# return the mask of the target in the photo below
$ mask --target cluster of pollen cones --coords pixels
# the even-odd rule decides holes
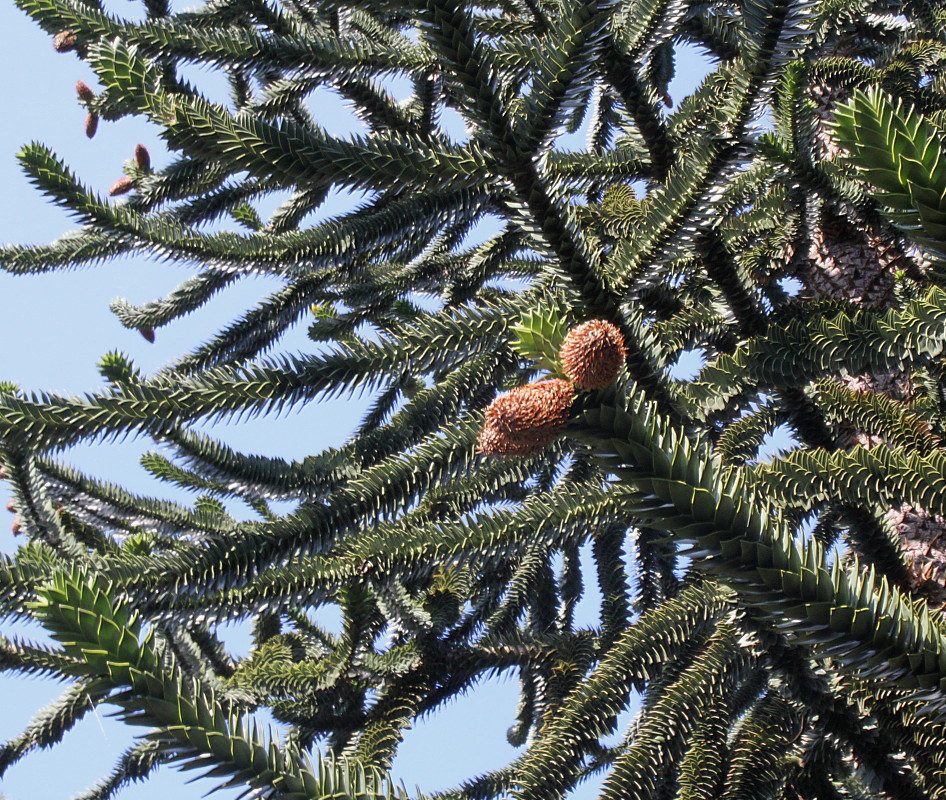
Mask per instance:
[[[559,353],[563,373],[568,379],[548,379],[521,386],[496,398],[485,410],[485,424],[478,438],[477,451],[485,455],[530,455],[554,440],[571,416],[576,389],[592,390],[606,387],[615,380],[625,360],[624,338],[617,327],[607,321],[591,320],[574,328],[566,335]]]

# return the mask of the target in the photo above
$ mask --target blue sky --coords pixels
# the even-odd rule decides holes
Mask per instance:
[[[24,389],[76,393],[102,386],[96,365],[103,354],[116,348],[129,355],[144,372],[156,369],[224,325],[254,301],[279,287],[277,280],[248,278],[222,293],[204,310],[158,331],[155,344],[148,344],[137,332],[124,329],[108,309],[109,301],[118,296],[139,304],[167,293],[192,273],[189,267],[140,258],[126,258],[93,268],[20,278],[0,271],[0,295],[5,301],[0,321],[0,380],[13,380]],[[74,83],[81,78],[95,88],[94,74],[74,56],[55,54],[46,35],[8,2],[0,7],[0,28],[5,43],[0,52],[5,120],[0,129],[0,181],[3,187],[0,240],[7,243],[45,243],[74,227],[64,211],[45,202],[23,177],[13,155],[26,143],[35,139],[51,147],[89,185],[104,194],[139,141],[149,147],[156,167],[168,163],[156,129],[137,119],[101,124],[93,141],[83,135],[84,110],[76,103]],[[396,776],[427,791],[446,788],[482,772],[508,764],[518,752],[506,743],[505,730],[513,721],[517,697],[515,681],[490,681],[409,732],[396,766]],[[107,706],[90,715],[53,750],[34,753],[8,771],[0,783],[0,792],[9,800],[51,800],[73,796],[108,773],[116,757],[130,744],[132,731],[109,719]],[[255,420],[217,427],[213,431],[237,448],[296,459],[344,441],[368,399],[344,398],[311,405],[277,420]],[[135,491],[174,498],[176,492],[151,480],[137,463],[148,442],[131,441],[121,444],[86,446],[71,451],[65,459],[95,475],[118,482]],[[66,688],[51,682],[0,674],[0,741],[16,736],[35,711]],[[212,781],[184,787],[190,776],[164,767],[152,781],[127,788],[122,796],[131,800],[198,797],[213,787]],[[678,99],[707,69],[692,52],[683,55],[671,94]],[[339,104],[324,94],[320,96],[320,119],[331,132],[343,132],[353,124]],[[302,326],[291,332],[281,348],[292,351],[312,352]],[[0,521],[0,547],[9,554],[18,546],[7,527],[13,516]],[[137,5],[124,0],[106,0],[117,13],[134,15]],[[593,593],[583,601],[585,619],[592,623],[598,599]],[[235,630],[230,638],[237,652],[246,652],[246,631]],[[214,75],[191,75],[197,85],[222,86]],[[588,786],[575,796],[592,797],[594,787]],[[235,790],[216,795],[224,799],[238,795]],[[344,197],[330,211],[341,211]]]

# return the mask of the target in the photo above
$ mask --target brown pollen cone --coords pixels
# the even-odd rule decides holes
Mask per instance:
[[[590,320],[570,330],[566,336],[560,349],[560,357],[564,373],[579,388],[587,390],[601,389],[614,382],[626,358],[624,339],[619,329],[611,323],[603,320]]]
[[[97,130],[99,118],[97,114],[91,112],[87,114],[85,121],[85,133],[88,138],[93,138]]]
[[[134,151],[134,161],[139,170],[148,171],[151,167],[151,161],[148,149],[142,144],[136,144]]]
[[[134,187],[132,178],[128,176],[122,176],[113,183],[109,189],[109,196],[118,196],[129,192]]]
[[[76,82],[75,87],[78,98],[82,101],[87,103],[93,101],[95,98],[95,92],[83,81],[80,80]]]
[[[52,42],[54,50],[59,53],[64,53],[73,51],[76,47],[76,37],[71,31],[61,31],[54,36]]]
[[[559,379],[549,379],[519,387],[496,398],[485,410],[486,422],[478,438],[477,452],[486,455],[528,455],[541,449],[555,438],[569,419],[574,399],[574,390],[569,382]]]

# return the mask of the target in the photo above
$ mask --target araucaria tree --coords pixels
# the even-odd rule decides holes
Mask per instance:
[[[259,797],[407,797],[386,773],[411,722],[499,672],[521,683],[519,709],[497,708],[520,755],[509,766],[437,795],[445,800],[555,800],[603,773],[603,798],[935,798],[946,789],[946,254],[946,5],[939,0],[351,0],[217,0],[174,14],[165,0],[144,0],[145,21],[122,20],[96,0],[16,0],[54,42],[92,66],[100,84],[77,86],[88,134],[135,114],[154,122],[172,154],[160,165],[140,146],[108,198],[98,195],[46,147],[31,143],[19,155],[29,179],[82,225],[48,246],[6,246],[2,268],[26,275],[140,253],[196,266],[196,275],[154,303],[113,305],[122,324],[149,336],[248,274],[279,276],[285,286],[177,361],[148,376],[118,352],[102,358],[103,387],[77,398],[7,389],[0,397],[0,448],[23,545],[0,562],[2,615],[41,621],[57,644],[0,639],[3,669],[71,680],[64,696],[0,751],[1,768],[60,737],[95,705],[114,705],[139,738],[89,798],[104,798],[167,761],[208,769],[207,788],[226,780]],[[237,451],[193,429],[199,421],[274,413],[347,392],[370,392],[374,404],[347,444],[294,461]],[[197,495],[191,506],[141,497],[67,466],[70,445],[133,434],[160,445],[142,468]],[[309,101],[323,87],[346,99],[365,125],[364,136],[329,136]],[[678,44],[698,46],[713,69],[688,98],[667,96]],[[230,78],[231,100],[213,103],[180,76],[181,66],[214,65]],[[254,621],[250,657],[229,654],[217,628],[230,620]],[[365,192],[357,210],[312,222],[333,189]],[[267,355],[290,325],[307,324],[312,346],[292,356]],[[594,584],[602,597],[596,619],[575,619],[576,602]],[[776,428],[792,432],[790,448],[768,459],[759,449]],[[265,707],[285,729],[267,734],[247,716]],[[316,610],[331,605],[342,616],[340,631],[321,629]],[[691,381],[673,377],[682,355],[705,362]],[[640,698],[638,716],[613,744],[618,717]],[[562,135],[584,130],[586,149],[556,146]],[[389,95],[391,77],[413,87],[405,101]],[[261,219],[260,202],[282,193],[276,212]]]

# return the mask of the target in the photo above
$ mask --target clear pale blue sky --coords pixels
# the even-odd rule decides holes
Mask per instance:
[[[5,301],[0,320],[0,380],[15,380],[22,388],[72,393],[96,389],[103,384],[95,365],[108,350],[121,349],[145,372],[155,369],[210,335],[258,298],[278,288],[276,280],[248,279],[229,289],[199,313],[158,331],[155,345],[148,344],[137,332],[124,329],[108,309],[109,300],[119,296],[142,303],[167,293],[193,272],[188,267],[133,257],[93,268],[20,278],[0,271],[0,296]],[[45,243],[74,227],[64,211],[46,202],[25,180],[13,156],[22,145],[35,139],[51,147],[87,184],[104,194],[139,141],[147,146],[158,168],[168,162],[155,128],[138,119],[102,124],[91,142],[82,133],[84,110],[76,103],[74,85],[79,78],[96,87],[93,73],[73,55],[55,54],[46,35],[6,0],[0,8],[0,72],[3,89],[4,124],[0,128],[0,241],[8,243]],[[395,767],[397,777],[426,791],[442,789],[515,759],[517,751],[506,743],[505,731],[514,718],[518,690],[512,680],[488,682],[408,734]],[[9,770],[0,783],[0,793],[10,800],[57,800],[73,796],[106,775],[119,754],[130,744],[133,731],[108,718],[108,705],[86,719],[55,749],[34,753]],[[216,427],[213,432],[237,448],[296,459],[345,441],[367,399],[342,399],[312,405],[277,420],[258,420]],[[150,447],[146,441],[132,441],[125,444],[81,447],[68,454],[67,460],[97,476],[118,482],[135,491],[182,500],[182,495],[150,479],[138,465],[138,456]],[[65,686],[33,678],[11,677],[0,672],[0,741],[14,737],[41,706],[59,695]],[[215,785],[211,780],[184,786],[191,776],[164,767],[151,781],[126,788],[121,796],[130,800],[199,797]],[[671,93],[676,100],[707,70],[692,51],[683,53]],[[354,123],[337,102],[322,94],[321,120],[330,131],[343,132]],[[312,352],[302,326],[292,331],[281,348],[292,351]],[[0,548],[10,554],[18,544],[8,532],[12,516],[0,520]],[[121,15],[139,14],[139,5],[127,0],[106,0],[106,5]],[[212,75],[193,73],[194,82],[219,89],[222,83]],[[583,603],[585,619],[593,621],[598,599],[592,593]],[[246,653],[246,631],[235,631],[231,638],[235,651]],[[594,786],[586,785],[575,796],[592,798]],[[233,790],[216,795],[226,800],[240,793]],[[15,632],[37,635],[35,630],[17,628]],[[342,211],[344,198],[331,211]]]

